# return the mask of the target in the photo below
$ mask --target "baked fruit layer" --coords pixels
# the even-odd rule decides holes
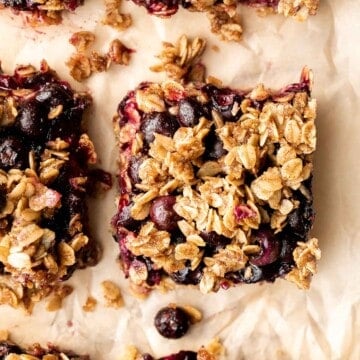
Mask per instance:
[[[308,288],[312,274],[316,272],[316,260],[320,258],[317,239],[310,239],[309,233],[312,227],[314,216],[311,181],[313,170],[312,155],[316,146],[316,100],[311,97],[312,73],[305,67],[298,83],[291,84],[278,91],[271,91],[260,85],[249,91],[236,90],[209,83],[182,83],[171,81],[160,83],[142,83],[120,102],[117,115],[114,119],[115,132],[119,145],[120,161],[118,209],[112,223],[116,240],[119,244],[121,266],[139,293],[145,293],[152,288],[173,282],[185,285],[196,285],[205,293],[241,283],[254,283],[284,277],[297,283],[300,288]]]
[[[93,144],[83,126],[83,113],[92,102],[88,94],[76,92],[43,62],[39,71],[32,66],[18,66],[13,75],[0,74],[0,302],[30,309],[33,303],[48,295],[54,287],[71,276],[76,269],[97,264],[99,256],[99,248],[89,234],[87,208],[85,201],[87,193],[95,190],[95,183],[99,180],[108,184],[112,180],[100,170],[90,170],[88,166],[96,163],[97,157]]]

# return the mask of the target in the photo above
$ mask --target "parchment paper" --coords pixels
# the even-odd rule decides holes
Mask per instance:
[[[159,80],[164,76],[150,72],[147,68],[156,62],[154,56],[161,49],[161,41],[175,41],[184,31],[190,36],[204,36],[209,42],[204,58],[209,74],[221,78],[226,85],[237,87],[250,87],[260,82],[275,88],[298,80],[302,66],[307,65],[313,69],[315,76],[314,96],[318,99],[318,144],[314,182],[315,205],[317,214],[313,235],[319,238],[323,254],[310,291],[300,291],[292,284],[279,279],[275,284],[247,285],[209,295],[202,295],[196,290],[179,288],[166,294],[153,293],[143,302],[132,297],[117,263],[118,249],[110,234],[109,222],[114,210],[115,188],[102,198],[90,202],[92,229],[105,250],[99,266],[76,272],[69,282],[77,288],[66,300],[64,308],[54,313],[45,312],[43,304],[37,305],[32,316],[26,316],[21,312],[5,306],[0,307],[0,329],[9,329],[15,340],[25,345],[37,341],[45,345],[47,341],[83,353],[88,353],[96,360],[117,360],[126,344],[133,343],[141,349],[159,357],[182,349],[196,349],[218,335],[227,349],[226,358],[231,360],[316,359],[360,360],[360,153],[360,102],[358,98],[360,91],[360,4],[358,0],[339,1],[323,0],[318,14],[303,24],[277,15],[259,19],[254,10],[241,7],[245,39],[239,44],[223,43],[210,33],[206,15],[181,11],[169,21],[147,16],[145,10],[130,3],[124,4],[124,10],[133,13],[134,26],[121,33],[101,24],[104,7],[101,0],[86,0],[86,4],[73,15],[66,15],[62,25],[35,29],[25,28],[21,19],[8,11],[0,11],[0,57],[5,71],[12,71],[16,64],[31,63],[38,65],[43,57],[62,76],[78,88],[89,89],[94,97],[94,105],[88,115],[89,129],[105,169],[115,174],[117,153],[112,132],[111,120],[120,99],[141,80]],[[109,72],[95,75],[82,85],[76,84],[69,76],[64,63],[73,50],[68,41],[71,33],[80,30],[92,30],[97,34],[96,49],[106,51],[110,41],[116,37],[135,50],[130,66],[114,66]],[[158,335],[153,325],[153,317],[157,310],[170,302],[193,305],[203,311],[204,320],[193,326],[183,339],[168,341]],[[121,286],[126,306],[119,310],[105,308],[99,283],[109,278]],[[81,308],[89,294],[100,300],[95,312],[86,314]]]

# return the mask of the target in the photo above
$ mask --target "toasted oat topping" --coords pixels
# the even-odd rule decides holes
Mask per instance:
[[[238,282],[256,282],[264,278],[272,280],[289,272],[293,267],[299,267],[298,252],[292,253],[298,241],[307,244],[307,238],[313,219],[311,192],[312,156],[316,146],[316,130],[315,125],[316,101],[310,97],[312,74],[305,68],[300,83],[290,85],[278,92],[273,92],[260,85],[249,92],[237,92],[210,84],[199,86],[190,83],[183,85],[170,80],[160,84],[144,83],[123,101],[120,110],[120,119],[115,124],[121,150],[121,182],[124,186],[119,211],[114,223],[121,249],[121,257],[126,274],[136,286],[147,288],[159,283],[164,274],[181,283],[199,284],[201,292],[214,291]],[[302,272],[303,279],[310,279],[314,271]],[[150,137],[149,129],[155,132]],[[212,148],[214,142],[217,148]]]
[[[82,307],[82,309],[86,312],[90,312],[94,311],[97,304],[97,300],[94,297],[90,296],[86,299],[86,300],[85,304]]]

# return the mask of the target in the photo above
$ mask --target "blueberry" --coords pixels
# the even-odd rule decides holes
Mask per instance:
[[[303,240],[306,240],[308,232],[311,230],[315,214],[313,209],[312,202],[302,201],[299,207],[293,211],[288,215],[288,226],[291,230],[290,231],[299,237]]]
[[[196,100],[189,98],[185,99],[180,100],[179,105],[179,113],[178,115],[180,124],[183,126],[188,127],[192,127],[199,123],[199,119],[202,115],[202,111],[200,105]]]
[[[18,346],[7,341],[0,341],[0,355],[1,359],[5,359],[6,356],[12,353],[15,354],[22,354],[23,352]]]
[[[0,168],[5,170],[9,170],[12,168],[25,169],[28,165],[28,157],[29,151],[25,143],[20,140],[12,136],[10,136],[0,140]]]
[[[141,182],[141,180],[139,176],[139,168],[142,163],[145,159],[144,157],[140,156],[135,156],[133,157],[132,157],[129,163],[128,174],[132,183],[133,184],[137,184]]]
[[[218,247],[223,248],[231,242],[231,239],[228,238],[222,235],[217,234],[215,231],[207,232],[204,231],[200,233],[200,235],[204,240],[206,243],[212,247]]]
[[[191,270],[190,267],[185,267],[185,268],[174,273],[171,273],[170,276],[174,282],[181,284],[188,285],[198,285],[201,280],[202,276],[202,272],[200,267],[196,268],[195,270]]]
[[[260,253],[249,260],[252,265],[261,266],[267,265],[273,263],[278,259],[280,251],[280,245],[279,241],[271,231],[266,229],[261,229],[263,230],[259,230],[253,234],[253,242],[260,245],[261,249]]]
[[[233,121],[238,119],[240,115],[240,107],[234,113],[234,104],[236,103],[240,106],[242,100],[241,96],[232,90],[228,88],[218,88],[213,85],[206,85],[203,90],[209,95],[211,102],[212,106],[218,111],[229,121]]]
[[[127,204],[129,205],[124,206],[117,215],[116,224],[117,227],[124,227],[130,230],[134,230],[139,226],[140,222],[132,218],[131,213],[132,204]]]
[[[72,100],[72,94],[65,88],[59,84],[46,84],[39,89],[37,93],[35,98],[39,103],[43,103],[49,106],[54,107],[60,104],[64,105],[68,103]]]
[[[171,242],[175,245],[186,242],[186,238],[182,233],[180,230],[177,229],[171,232]]]
[[[150,114],[145,115],[141,125],[141,131],[143,132],[145,141],[148,145],[154,141],[154,133],[158,133],[167,136],[172,137],[176,131],[180,127],[176,119],[176,118],[167,113],[162,112],[160,113],[155,112]]]
[[[188,315],[181,308],[174,306],[170,306],[162,308],[156,315],[154,322],[156,328],[161,335],[167,338],[173,339],[177,339],[185,335],[189,328],[190,323]]]
[[[42,114],[38,105],[34,100],[23,105],[20,110],[15,120],[15,125],[22,133],[31,138],[42,138],[47,132],[49,121],[44,114]]]
[[[205,143],[206,151],[205,149],[204,157],[208,160],[217,160],[226,154],[227,152],[224,148],[221,140],[215,132],[213,128],[211,130],[205,139]]]
[[[3,210],[7,202],[6,192],[6,188],[5,184],[1,184],[0,187],[0,213]]]
[[[147,354],[143,354],[141,358],[141,360],[154,360],[154,359],[151,355],[146,353]]]
[[[171,231],[177,228],[177,222],[181,219],[179,215],[174,211],[173,207],[176,201],[176,197],[172,196],[161,196],[154,200],[151,206],[150,211],[150,218],[155,224],[158,229],[161,230]]]
[[[258,282],[264,280],[263,275],[263,269],[259,267],[251,264],[246,268],[236,272],[226,273],[225,278],[234,282],[235,283],[244,283],[249,284]]]
[[[192,351],[180,351],[178,353],[163,357],[158,360],[197,360],[197,353],[196,353]]]

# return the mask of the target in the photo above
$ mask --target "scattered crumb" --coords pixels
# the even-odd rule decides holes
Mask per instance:
[[[94,297],[90,296],[89,296],[86,301],[82,308],[85,312],[92,312],[94,311],[97,304],[97,300]]]
[[[131,345],[127,345],[123,353],[120,356],[119,360],[136,360],[138,359],[139,353],[135,346]]]
[[[124,306],[124,302],[121,293],[120,288],[114,283],[112,281],[106,280],[101,283],[103,292],[104,298],[106,302],[106,306],[116,308],[120,308]]]
[[[48,301],[46,306],[46,310],[50,312],[55,311],[61,308],[63,299],[70,295],[73,291],[73,288],[69,285],[60,285],[59,287],[55,288],[53,293]]]
[[[74,33],[68,41],[76,48],[77,52],[70,57],[66,63],[67,66],[70,70],[70,74],[76,81],[81,82],[86,79],[87,79],[95,72],[104,72],[108,70],[112,63],[123,65],[129,65],[131,54],[133,51],[125,46],[119,39],[114,39],[110,44],[108,52],[104,55],[94,50],[90,51],[89,49],[95,40],[95,35],[88,31],[79,31],[81,32]]]
[[[122,31],[126,29],[131,26],[132,22],[132,19],[130,14],[122,14],[120,11],[121,0],[105,0],[105,15],[101,22],[105,25],[108,25],[118,30]]]
[[[95,34],[89,31],[80,31],[75,33],[74,33],[69,40],[70,44],[71,44],[75,47],[78,52],[84,52],[93,44],[95,40]]]
[[[220,50],[218,46],[216,45],[212,45],[211,48],[213,50],[216,52],[219,52]]]
[[[9,337],[9,334],[7,330],[0,330],[0,341],[7,341]]]
[[[190,320],[191,324],[194,324],[200,322],[202,319],[202,315],[201,311],[189,305],[184,305],[186,306],[181,306],[181,309],[185,312],[186,312]]]

